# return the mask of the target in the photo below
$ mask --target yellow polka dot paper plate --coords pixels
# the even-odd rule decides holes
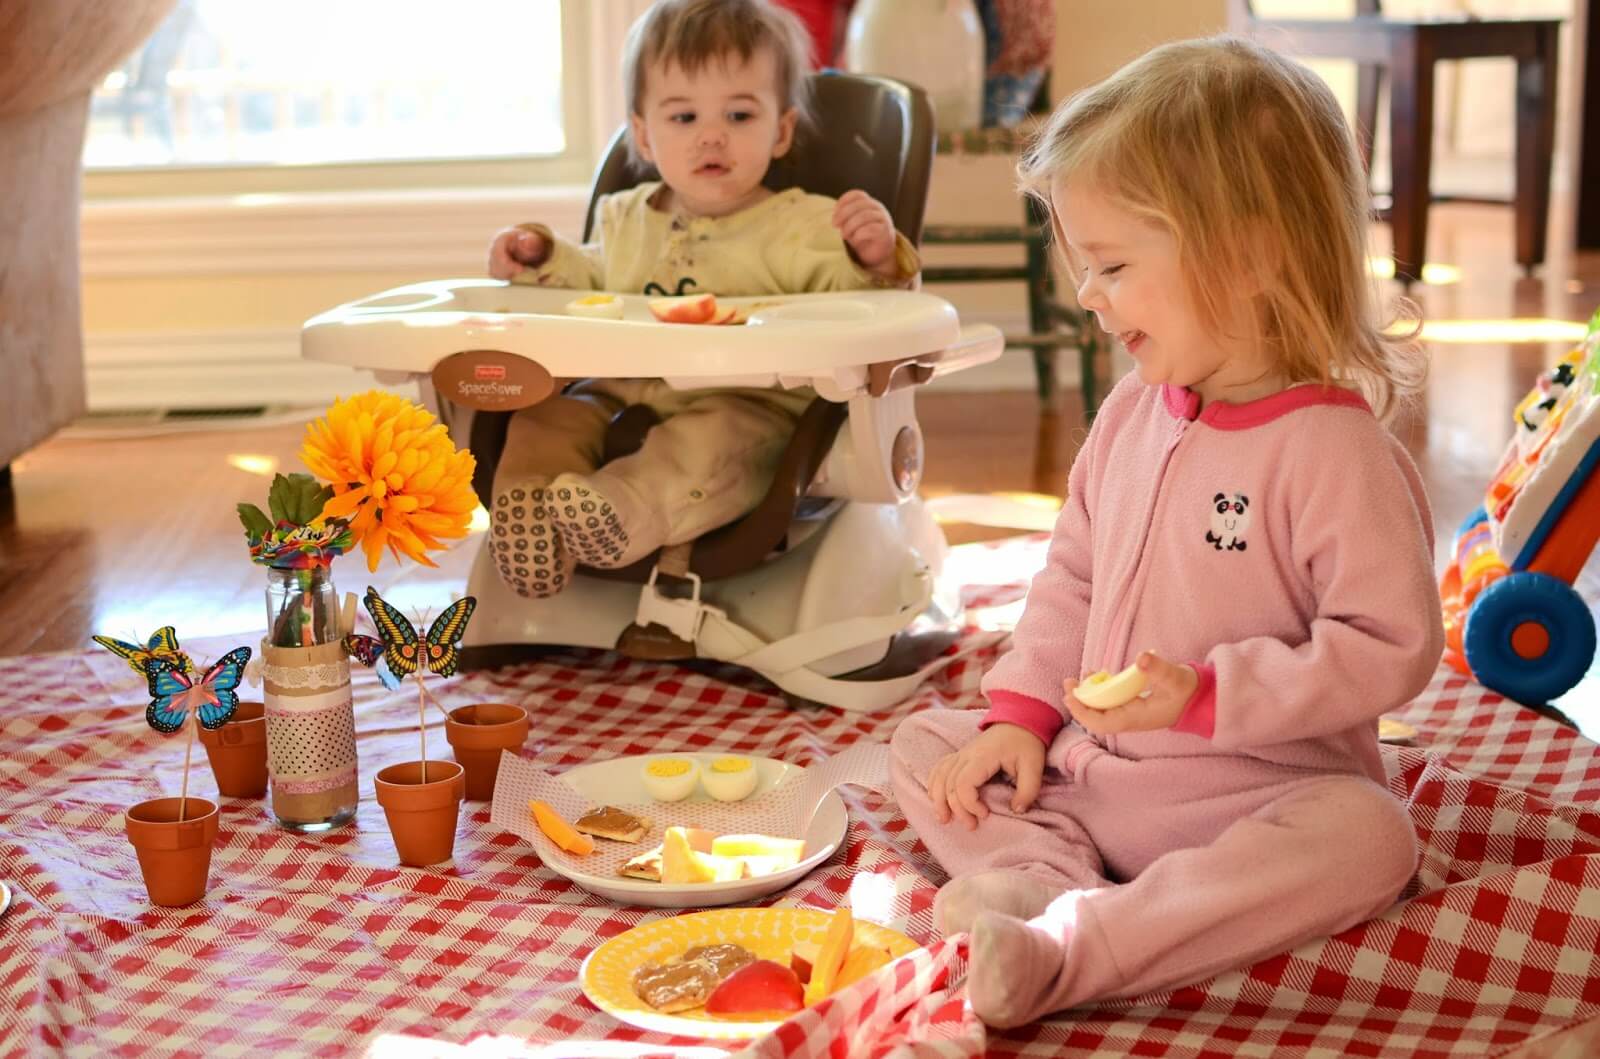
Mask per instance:
[[[584,994],[601,1009],[625,1023],[644,1029],[679,1035],[719,1039],[757,1038],[776,1029],[782,1022],[741,1020],[713,1017],[700,1008],[667,1014],[655,1010],[633,992],[632,977],[643,964],[669,961],[694,946],[727,943],[739,944],[757,955],[787,965],[795,945],[820,942],[833,916],[814,909],[784,908],[727,908],[675,916],[642,924],[604,943],[588,956],[579,973]],[[854,925],[857,942],[885,947],[897,958],[916,950],[919,944],[897,931],[857,919]]]

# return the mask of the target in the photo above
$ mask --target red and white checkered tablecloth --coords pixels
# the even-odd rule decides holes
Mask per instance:
[[[141,683],[116,657],[92,652],[0,659],[0,874],[18,894],[0,927],[0,1055],[108,1054],[719,1055],[726,1046],[632,1030],[593,1007],[577,987],[579,963],[598,943],[663,912],[611,906],[547,870],[527,844],[490,826],[486,804],[467,803],[451,864],[441,870],[400,868],[370,783],[378,768],[415,757],[415,700],[359,673],[356,692],[363,800],[356,826],[313,838],[271,827],[259,801],[225,800],[207,899],[185,910],[149,906],[120,816],[127,804],[177,791],[184,744],[146,728]],[[1600,757],[1590,741],[1443,671],[1405,714],[1433,752],[1404,749],[1390,755],[1391,787],[1408,802],[1426,851],[1412,896],[1376,921],[1190,988],[1076,1011],[1015,1032],[987,1034],[961,1007],[962,946],[933,937],[930,910],[940,872],[889,800],[845,789],[852,820],[846,851],[771,903],[832,908],[847,895],[887,924],[931,945],[749,1046],[756,1056],[981,1055],[1490,1055],[1600,1014],[1600,812]],[[872,717],[790,707],[758,678],[725,668],[694,670],[585,652],[434,684],[447,703],[495,700],[528,704],[536,721],[524,754],[555,767],[623,754],[716,748],[810,763],[861,740],[885,741],[899,719],[921,708],[976,706],[978,679],[1000,647],[957,660],[901,708]],[[975,624],[992,628],[1013,618],[1027,578],[1042,560],[1041,536],[956,550]],[[216,792],[202,758],[191,782],[202,797]],[[436,725],[429,748],[448,749]]]

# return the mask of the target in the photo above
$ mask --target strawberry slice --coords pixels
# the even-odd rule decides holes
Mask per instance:
[[[761,1013],[788,1013],[800,1010],[803,1006],[804,990],[798,978],[790,968],[770,960],[757,960],[740,968],[721,982],[706,1001],[705,1008],[708,1014],[745,1016]]]

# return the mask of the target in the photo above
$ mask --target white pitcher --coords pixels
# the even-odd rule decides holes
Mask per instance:
[[[920,86],[929,96],[939,131],[952,131],[979,126],[981,120],[985,72],[985,38],[982,24],[972,0],[858,0],[847,22],[843,64],[851,72],[889,76]]]

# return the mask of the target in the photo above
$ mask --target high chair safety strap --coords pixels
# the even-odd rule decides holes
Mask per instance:
[[[885,680],[858,681],[828,677],[807,668],[811,663],[881,640],[887,640],[908,627],[931,603],[935,581],[930,571],[919,570],[917,597],[897,611],[886,615],[844,619],[768,643],[718,610],[707,607],[695,642],[701,656],[725,660],[761,673],[786,691],[850,712],[878,710],[903,701],[930,675],[965,655],[999,641],[1004,635],[970,636],[958,652],[940,655],[913,672]]]

